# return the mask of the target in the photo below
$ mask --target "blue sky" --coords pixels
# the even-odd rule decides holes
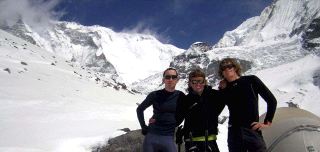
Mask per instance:
[[[271,4],[273,0],[64,0],[56,8],[56,10],[64,10],[65,14],[60,20],[74,21],[84,25],[99,25],[111,28],[117,32],[124,31],[133,31],[144,32],[148,31],[156,35],[159,40],[165,43],[169,43],[181,48],[187,49],[193,42],[201,41],[206,42],[212,45],[216,43],[223,35],[226,31],[234,29],[244,21],[251,17],[260,15],[263,9]]]

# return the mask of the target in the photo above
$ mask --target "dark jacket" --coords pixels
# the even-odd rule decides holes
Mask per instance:
[[[266,101],[267,105],[267,113],[264,122],[269,121],[271,123],[276,109],[277,102],[275,96],[271,92],[258,77],[252,75],[250,76],[242,76],[238,79],[232,82],[228,82],[226,87],[223,91],[225,100],[227,105],[229,109],[229,126],[251,128],[251,122],[259,122],[258,94]]]
[[[190,89],[188,94],[184,99],[178,100],[177,111],[176,115],[177,123],[180,124],[185,119],[184,126],[183,130],[185,138],[188,138],[191,131],[193,137],[205,136],[205,131],[208,130],[208,135],[214,134],[218,134],[217,125],[218,127],[218,116],[223,109],[224,105],[220,98],[220,94],[218,90],[214,90],[209,86],[205,86],[204,90],[201,96],[195,93]]]
[[[172,136],[174,135],[175,128],[176,126],[176,121],[175,116],[177,101],[179,97],[185,96],[183,92],[177,90],[173,92],[169,92],[164,89],[160,90],[158,90],[150,93],[142,103],[138,106],[137,110],[137,114],[138,118],[141,128],[146,129],[147,127],[148,132],[159,135]],[[146,124],[145,125],[144,116],[144,110],[150,106],[152,105],[153,107],[153,116],[151,116],[155,119],[155,123],[150,124],[148,128]]]

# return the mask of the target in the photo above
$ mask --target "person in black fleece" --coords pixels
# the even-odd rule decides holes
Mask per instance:
[[[185,142],[185,148],[187,152],[219,152],[218,146],[216,142],[216,137],[218,133],[218,116],[222,110],[224,105],[220,100],[220,96],[218,90],[213,90],[210,86],[206,85],[207,83],[204,71],[197,69],[190,72],[189,77],[189,86],[188,90],[189,92],[186,97],[178,100],[176,118],[179,125],[184,119],[183,135]]]
[[[140,125],[142,129],[142,134],[146,135],[143,142],[143,152],[176,152],[177,150],[174,140],[174,134],[176,125],[176,121],[175,116],[177,100],[182,97],[185,96],[183,92],[174,89],[178,81],[178,74],[175,68],[169,68],[164,71],[163,76],[163,80],[162,80],[165,85],[165,89],[155,91],[150,93],[142,103],[138,106],[137,110],[137,115]],[[153,122],[148,125],[150,126],[145,125],[144,114],[144,110],[153,105],[153,114],[152,118]]]
[[[266,152],[266,146],[261,133],[261,130],[267,127],[271,126],[272,120],[274,116],[277,104],[277,100],[271,92],[265,85],[258,77],[253,75],[247,76],[241,76],[241,68],[239,63],[235,59],[231,58],[225,58],[220,62],[219,67],[219,75],[224,79],[221,84],[221,89],[224,95],[225,104],[228,106],[229,112],[228,144],[229,152]],[[258,95],[259,95],[264,99],[267,104],[267,113],[265,118],[263,122],[259,122],[259,118]]]

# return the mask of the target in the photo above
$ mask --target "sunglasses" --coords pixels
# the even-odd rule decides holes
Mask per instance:
[[[168,80],[171,79],[177,79],[179,77],[176,75],[165,75],[164,78]]]
[[[198,84],[204,84],[205,81],[203,80],[191,80],[191,82],[193,85]]]
[[[230,69],[236,67],[232,64],[229,64],[222,66],[221,70],[222,68],[222,72],[223,71],[227,69]]]

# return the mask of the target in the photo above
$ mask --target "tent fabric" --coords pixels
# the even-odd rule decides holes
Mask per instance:
[[[262,131],[266,144],[268,148],[268,152],[316,152],[320,151],[320,118],[312,113],[302,109],[290,107],[282,107],[277,109],[271,127],[267,128]],[[264,120],[265,114],[260,117],[260,120]]]

